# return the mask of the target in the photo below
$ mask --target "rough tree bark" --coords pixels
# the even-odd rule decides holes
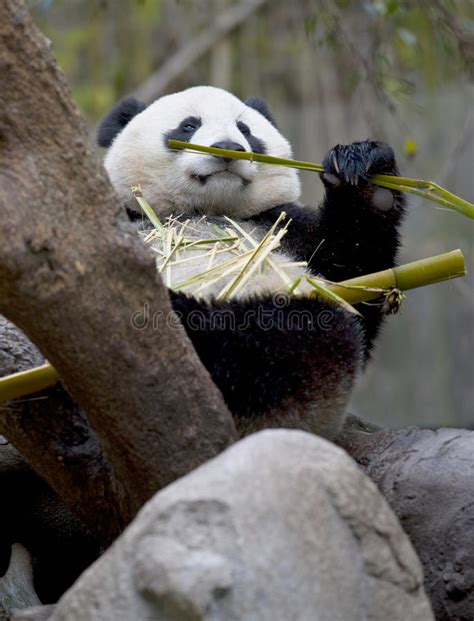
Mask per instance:
[[[112,537],[156,490],[218,453],[235,438],[235,427],[221,395],[201,363],[171,309],[167,291],[158,278],[153,259],[128,222],[103,169],[95,157],[82,120],[71,100],[68,86],[50,53],[47,41],[33,25],[25,8],[18,0],[2,0],[0,10],[0,312],[22,329],[59,371],[68,390],[84,413],[70,423],[93,428],[94,432],[69,434],[57,417],[43,424],[0,410],[0,432],[7,436],[72,508],[80,508],[81,517],[95,530],[105,505]],[[131,317],[147,308],[151,317],[138,329],[132,327]],[[56,433],[54,459],[41,445],[49,446]],[[71,485],[71,477],[84,485],[79,497],[78,485]]]

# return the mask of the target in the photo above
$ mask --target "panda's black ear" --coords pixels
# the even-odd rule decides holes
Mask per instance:
[[[130,121],[131,119],[146,108],[146,105],[132,96],[127,96],[119,101],[109,112],[103,119],[100,124],[97,131],[97,141],[100,146],[109,148],[115,138]]]
[[[277,125],[274,118],[267,105],[265,101],[259,97],[251,97],[244,102],[244,104],[254,109],[264,116],[264,117],[277,128]]]

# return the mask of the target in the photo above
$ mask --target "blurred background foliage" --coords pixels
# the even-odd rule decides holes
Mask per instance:
[[[147,100],[200,83],[223,87],[243,98],[258,94],[269,102],[281,127],[294,146],[295,157],[320,162],[329,146],[371,136],[385,139],[395,147],[403,175],[433,179],[467,199],[474,201],[474,1],[468,0],[102,0],[28,0],[28,4],[40,28],[52,42],[54,52],[70,83],[74,96],[92,131],[100,118],[115,101],[127,93],[145,94]],[[410,293],[401,314],[388,320],[373,363],[361,378],[351,409],[369,420],[387,425],[462,426],[474,428],[474,280],[470,277]],[[462,247],[470,273],[474,272],[473,224],[457,214],[438,209],[410,196],[411,209],[404,228],[403,262]],[[317,205],[323,191],[316,175],[303,174],[303,198],[308,205]],[[230,23],[236,22],[221,35],[222,24]]]

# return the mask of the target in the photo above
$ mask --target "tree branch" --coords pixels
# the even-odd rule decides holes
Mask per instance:
[[[172,311],[166,288],[157,276],[153,257],[139,240],[92,149],[82,119],[70,99],[69,88],[51,56],[46,39],[35,29],[24,6],[17,0],[4,0],[0,5],[0,251],[0,311],[25,332],[60,373],[68,390],[86,415],[113,475],[114,488],[122,490],[119,513],[126,523],[149,497],[158,489],[218,453],[236,437],[232,417]],[[42,425],[31,425],[36,450],[19,417],[9,413],[7,425],[3,414],[2,430],[30,460],[60,494],[64,487],[63,470],[42,459]],[[82,491],[82,504],[89,497],[90,505],[85,508],[93,521],[96,503],[93,489]],[[50,446],[51,430],[47,431],[45,444]],[[133,324],[141,312],[142,325]],[[58,419],[53,417],[51,424],[56,427]]]
[[[201,34],[196,37],[162,64],[160,68],[155,72],[141,85],[135,90],[134,94],[138,99],[149,103],[163,94],[170,83],[192,64],[211,49],[217,42],[243,23],[247,19],[264,5],[267,0],[242,0],[239,4],[228,9],[217,16],[215,22]]]

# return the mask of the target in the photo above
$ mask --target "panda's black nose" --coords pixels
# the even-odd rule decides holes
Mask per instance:
[[[240,144],[235,142],[229,141],[223,141],[212,144],[211,147],[216,148],[245,152],[245,148]],[[215,156],[227,163],[233,159],[231,158]]]

